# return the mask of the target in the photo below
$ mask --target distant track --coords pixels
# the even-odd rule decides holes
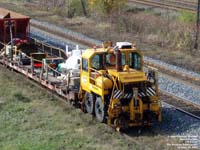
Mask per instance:
[[[179,79],[183,79],[181,80],[187,81],[195,85],[196,85],[200,86],[200,77],[193,76],[187,73],[184,73],[178,70],[174,70],[174,69],[172,70],[171,68],[158,64],[156,64],[150,61],[146,60],[145,59],[145,64],[156,68],[160,71],[159,72],[171,75],[174,77],[178,78]]]
[[[198,3],[197,1],[185,0],[165,0],[165,2],[168,2],[178,4],[182,4],[186,6],[187,6],[187,5],[196,7]]]
[[[196,13],[196,11],[197,3],[195,2],[183,1],[167,0],[163,1],[155,0],[129,0],[130,3],[134,3],[141,4],[143,5],[156,7],[166,9],[178,11],[180,11],[184,10],[192,13]]]
[[[186,87],[192,87],[190,88],[195,89],[199,91],[200,91],[200,86],[195,84],[191,82],[189,82],[186,80],[184,80],[180,78],[177,77],[179,76],[174,76],[166,74],[168,73],[163,73],[159,72],[159,74],[162,78],[163,77],[170,79],[171,81],[175,81],[179,83],[181,82],[182,83],[186,85],[188,86]]]

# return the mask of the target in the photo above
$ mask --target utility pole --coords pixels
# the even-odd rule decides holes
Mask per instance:
[[[10,58],[12,62],[13,60],[13,45],[14,47],[13,38],[12,29],[14,26],[14,21],[12,20],[7,20],[9,21],[5,21],[5,26],[6,28],[9,27],[10,35],[11,44],[11,48],[9,54],[10,52]]]
[[[200,0],[198,0],[197,14],[196,25],[196,33],[195,42],[194,49],[196,49],[197,51],[198,47],[198,43],[199,35],[200,21]]]

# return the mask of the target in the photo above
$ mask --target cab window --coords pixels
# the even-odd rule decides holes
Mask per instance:
[[[105,59],[105,63],[107,67],[110,67],[115,66],[116,58],[115,59],[115,54],[113,53],[108,53],[107,55],[106,53]]]
[[[88,71],[88,60],[83,58],[82,61],[82,70],[87,71]]]
[[[103,62],[102,64],[103,58],[102,60],[102,55],[98,54],[96,56],[95,54],[91,60],[92,64],[91,62],[91,67],[97,70],[99,70],[103,68]]]
[[[130,65],[129,63],[130,67],[130,68],[137,69],[135,70],[140,70],[141,68],[141,56],[137,53],[133,52],[129,54]]]
[[[126,63],[126,57],[125,53],[121,53],[121,59],[122,65],[123,67]]]

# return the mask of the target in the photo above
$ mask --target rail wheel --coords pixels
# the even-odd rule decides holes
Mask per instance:
[[[86,112],[90,114],[94,114],[94,100],[95,102],[94,95],[93,94],[86,92],[85,95],[85,106]]]
[[[99,122],[104,122],[105,120],[105,116],[104,105],[102,101],[102,98],[101,97],[97,97],[95,104],[95,113],[96,117]]]

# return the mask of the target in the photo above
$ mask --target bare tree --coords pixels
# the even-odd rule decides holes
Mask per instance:
[[[87,16],[87,13],[85,5],[85,0],[80,0],[82,7],[84,15]]]

